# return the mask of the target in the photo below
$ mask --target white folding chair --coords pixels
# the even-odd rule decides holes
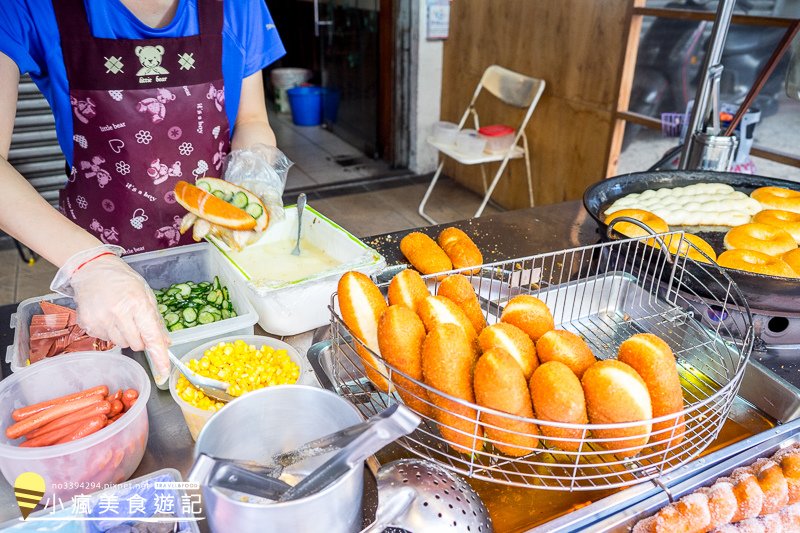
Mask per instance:
[[[472,114],[475,130],[480,129],[480,120],[475,105],[479,96],[484,89],[489,93],[507,105],[527,110],[521,123],[516,130],[514,142],[504,154],[465,155],[457,151],[454,146],[444,145],[434,142],[432,138],[428,138],[428,143],[435,147],[439,152],[463,165],[481,165],[485,195],[481,204],[474,216],[480,218],[498,182],[508,165],[509,159],[525,158],[530,207],[534,205],[529,145],[525,129],[545,88],[545,81],[523,75],[494,64],[485,70],[471,100],[458,125],[459,130],[463,129],[468,118]],[[443,157],[418,208],[418,214],[432,224],[438,223],[425,212],[425,207],[442,172],[445,161]],[[488,187],[485,164],[500,162],[500,166]]]

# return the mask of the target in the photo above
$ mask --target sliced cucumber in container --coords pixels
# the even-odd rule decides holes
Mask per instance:
[[[232,317],[237,316],[229,299],[228,289],[221,284],[216,275],[213,282],[205,281],[197,283],[190,281],[175,284],[169,287],[154,291],[156,298],[158,311],[162,316],[169,331],[175,331],[212,323]]]

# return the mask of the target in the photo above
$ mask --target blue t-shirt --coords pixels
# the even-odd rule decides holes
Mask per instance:
[[[58,140],[69,164],[72,164],[73,140],[73,125],[66,70],[63,60],[59,32],[51,0],[0,0],[0,50],[17,64],[21,73],[28,73],[45,96],[54,112]],[[242,80],[267,66],[286,53],[264,0],[224,0],[222,67],[225,86],[226,110],[232,129],[238,110]],[[197,7],[198,0],[180,0],[173,20],[164,28],[151,28],[139,21],[120,0],[84,0],[93,36],[101,38],[143,39],[195,36],[199,31]]]

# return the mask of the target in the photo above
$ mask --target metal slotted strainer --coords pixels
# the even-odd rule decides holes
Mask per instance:
[[[379,500],[376,521],[361,533],[379,533],[390,527],[403,529],[415,533],[438,531],[454,531],[474,533],[492,533],[493,527],[487,509],[478,495],[464,480],[431,462],[417,459],[404,459],[389,463],[380,468],[377,477]]]

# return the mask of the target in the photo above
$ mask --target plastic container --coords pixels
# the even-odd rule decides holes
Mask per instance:
[[[300,368],[297,384],[309,384],[310,367],[305,357],[300,355],[293,347],[286,343],[270,337],[253,335],[248,336],[233,336],[214,340],[196,348],[182,357],[181,360],[186,363],[190,360],[201,358],[205,351],[221,342],[232,342],[238,340],[242,340],[259,348],[263,346],[271,346],[276,349],[285,349],[291,358]],[[180,407],[188,428],[193,439],[197,440],[198,436],[205,425],[218,411],[211,411],[197,408],[189,404],[179,397],[176,390],[176,386],[180,373],[175,367],[170,375],[169,384],[169,390],[174,400]]]
[[[123,259],[135,270],[143,276],[152,289],[161,289],[176,283],[191,281],[195,282],[212,281],[215,275],[219,276],[221,284],[228,288],[232,303],[238,316],[232,318],[169,333],[172,344],[170,348],[175,355],[180,357],[199,345],[218,338],[234,335],[252,335],[258,316],[242,290],[231,277],[229,271],[222,267],[219,255],[214,251],[214,247],[206,242],[192,245],[127,256]],[[166,390],[169,382],[166,378],[156,383],[159,389]],[[154,376],[153,365],[150,356],[146,353],[148,363]]]
[[[264,462],[275,454],[294,449],[309,441],[356,424],[363,420],[357,408],[334,393],[317,387],[279,386],[255,391],[232,402],[211,420],[199,437],[194,450],[195,457],[202,452],[217,457]],[[324,531],[328,533],[350,533],[362,530],[363,461],[316,494],[292,501],[269,503],[252,502],[215,488],[203,487],[204,508],[211,531],[245,533],[271,533]],[[329,459],[330,454],[307,459],[292,472],[305,476]]]
[[[275,102],[279,112],[285,113],[290,111],[287,90],[307,82],[311,79],[312,73],[310,70],[301,68],[279,68],[271,71],[270,76],[270,80],[272,84]]]
[[[486,139],[482,137],[474,130],[463,130],[458,133],[455,146],[457,151],[465,155],[476,157],[480,156],[484,152],[486,145]]]
[[[342,264],[333,269],[268,288],[254,286],[248,274],[229,256],[230,248],[212,237],[208,239],[217,247],[227,279],[234,279],[234,284],[244,292],[257,312],[259,325],[268,333],[279,336],[296,335],[328,324],[330,320],[330,298],[337,288],[338,280],[345,271],[355,270],[371,276],[385,268],[386,262],[382,256],[335,223],[307,205],[303,218],[303,239],[322,249]],[[271,242],[289,240],[294,244],[297,230],[297,209],[293,206],[285,207],[285,218],[271,224],[270,228],[254,246]]]
[[[513,128],[503,125],[492,125],[480,128],[479,133],[486,141],[485,152],[492,154],[505,154],[513,144],[516,132]]]
[[[322,90],[318,87],[295,87],[287,91],[294,124],[298,126],[317,126],[321,124],[322,118]]]
[[[459,132],[458,125],[450,122],[438,122],[433,125],[432,141],[435,143],[447,146],[451,146],[455,144]]]
[[[47,360],[16,373],[0,382],[0,470],[10,485],[22,472],[35,472],[44,478],[48,487],[45,497],[56,497],[68,502],[73,495],[101,488],[106,484],[119,483],[128,479],[141,462],[148,438],[148,416],[146,406],[151,390],[149,377],[140,364],[128,357],[118,354],[94,352],[80,352],[66,357]],[[11,440],[6,437],[5,430],[13,423],[12,410],[72,393],[103,384],[114,390],[132,388],[138,390],[140,398],[129,411],[114,423],[89,436],[73,442],[41,448],[21,448],[17,446],[23,439]]]
[[[40,302],[45,301],[74,309],[76,305],[71,298],[56,294],[50,294],[44,296],[27,299],[20,303],[16,312],[11,315],[11,327],[14,331],[14,337],[13,344],[7,347],[6,354],[6,362],[10,364],[13,373],[28,366],[30,334],[30,324],[33,315],[42,314]],[[121,348],[115,346],[103,353],[121,353]],[[73,354],[63,354],[55,357],[65,357]]]

